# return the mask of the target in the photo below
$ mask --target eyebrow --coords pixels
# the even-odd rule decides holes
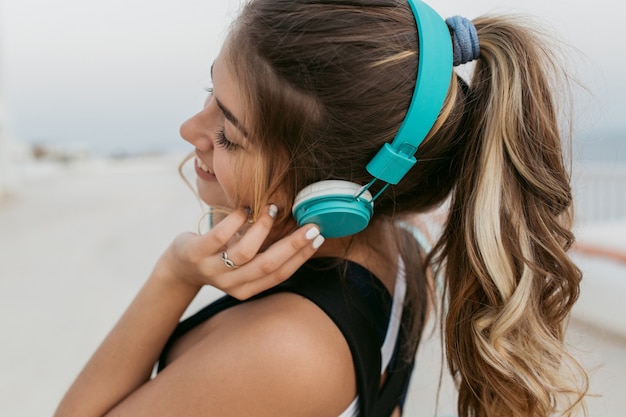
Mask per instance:
[[[245,129],[233,114],[215,97],[212,97],[216,100],[217,105],[224,115],[225,118],[239,130],[246,137],[248,137],[247,131]]]
[[[248,137],[247,131],[243,127],[242,125],[237,119],[218,99],[214,96],[219,109],[221,110],[227,120],[237,128],[245,136],[243,137]],[[213,77],[213,71],[215,62],[212,62],[210,69],[210,73],[212,79]]]

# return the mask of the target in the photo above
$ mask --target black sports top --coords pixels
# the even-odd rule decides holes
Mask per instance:
[[[356,378],[360,417],[389,417],[395,408],[403,405],[413,365],[413,355],[407,355],[402,350],[406,345],[405,331],[401,325],[393,356],[388,368],[385,384],[381,386],[381,347],[384,341],[390,317],[392,298],[382,282],[366,269],[355,263],[331,258],[317,258],[308,261],[288,280],[252,298],[256,299],[280,292],[290,292],[303,296],[317,305],[333,320],[344,336],[350,348],[356,373]],[[212,303],[179,324],[165,346],[158,363],[158,372],[166,366],[166,358],[173,343],[184,334],[221,311],[247,301],[241,301],[227,295]],[[409,319],[410,311],[404,308],[402,320]],[[406,361],[407,356],[412,359]]]

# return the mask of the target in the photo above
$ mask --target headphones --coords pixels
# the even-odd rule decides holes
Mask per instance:
[[[374,201],[391,184],[396,185],[416,162],[414,154],[434,124],[446,98],[452,74],[453,60],[451,36],[447,24],[433,9],[420,0],[408,0],[414,15],[418,29],[419,51],[417,78],[412,100],[403,123],[391,144],[386,143],[366,166],[367,171],[374,177],[372,181],[364,186],[349,181],[337,180],[327,180],[311,184],[300,191],[295,198],[292,212],[299,226],[310,223],[316,224],[320,229],[321,234],[328,238],[348,236],[362,231],[368,224],[373,214]],[[368,189],[378,180],[385,182],[381,190],[373,197]]]

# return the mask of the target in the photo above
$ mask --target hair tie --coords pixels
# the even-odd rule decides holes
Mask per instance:
[[[459,16],[453,16],[445,20],[452,34],[453,42],[453,65],[456,66],[478,59],[480,55],[480,49],[478,35],[475,26],[469,19]]]

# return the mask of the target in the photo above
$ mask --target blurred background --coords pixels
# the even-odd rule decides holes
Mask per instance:
[[[0,329],[0,414],[15,416],[50,416],[64,391],[142,283],[156,259],[178,232],[195,229],[201,211],[177,174],[177,165],[191,148],[179,138],[178,126],[201,107],[210,83],[209,68],[240,5],[239,0],[109,0],[105,3],[81,0],[0,0]],[[572,254],[585,273],[583,293],[572,320],[569,342],[590,372],[592,392],[600,395],[590,399],[591,416],[619,416],[626,407],[626,326],[622,323],[626,310],[619,296],[626,294],[626,103],[626,80],[622,73],[626,60],[615,3],[608,0],[557,2],[541,0],[432,0],[428,2],[444,17],[460,14],[471,19],[485,13],[519,13],[530,16],[564,42],[562,50],[571,73],[581,84],[574,88],[573,180],[576,194],[578,243]],[[440,415],[454,413],[454,390],[445,379],[438,407],[435,411],[440,363],[439,345],[435,335],[424,344],[409,402],[408,415]],[[190,309],[218,295],[209,288]]]

